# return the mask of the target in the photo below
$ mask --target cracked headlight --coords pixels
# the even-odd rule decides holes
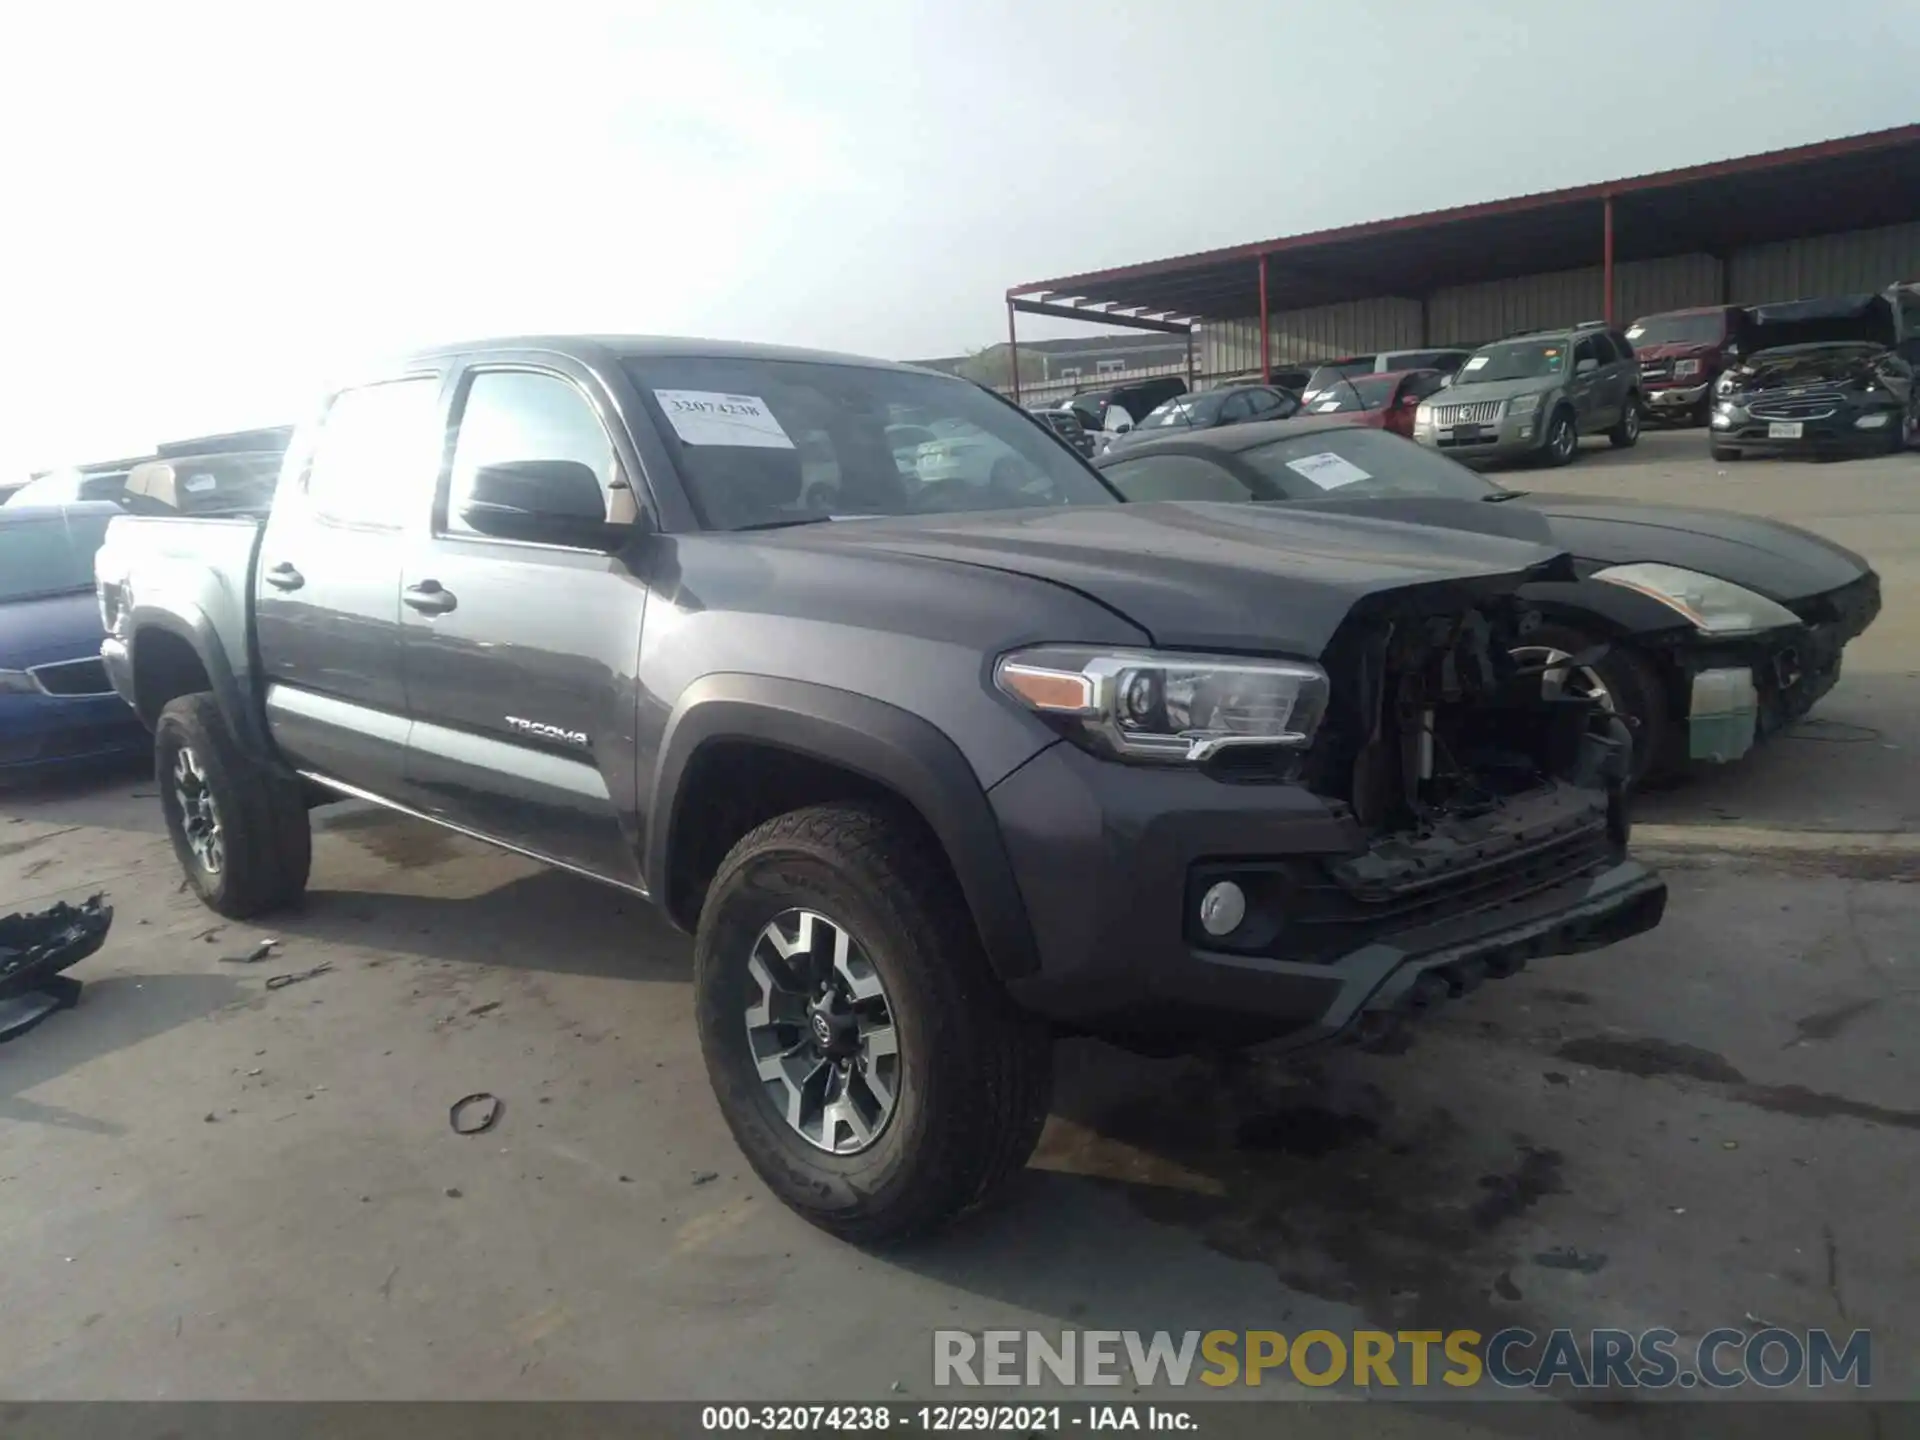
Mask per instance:
[[[1300,747],[1309,744],[1328,703],[1329,681],[1320,666],[1304,662],[1068,646],[1045,646],[1008,653],[996,663],[995,682],[1002,692],[1068,728],[1071,736],[1093,750],[1117,759],[1188,762],[1205,761],[1223,749],[1255,746]]]
[[[1508,402],[1508,414],[1515,417],[1533,414],[1538,410],[1542,397],[1539,393],[1515,395]]]
[[[1592,578],[1637,591],[1663,603],[1687,619],[1701,633],[1717,637],[1734,637],[1800,623],[1797,616],[1780,604],[1733,583],[1685,569],[1657,563],[1636,563],[1600,569]]]
[[[42,693],[31,675],[21,670],[0,669],[0,694],[19,693]]]

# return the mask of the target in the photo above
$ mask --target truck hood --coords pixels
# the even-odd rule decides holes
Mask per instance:
[[[15,669],[96,655],[104,636],[97,602],[92,590],[0,604],[0,669]]]
[[[1706,358],[1718,354],[1719,346],[1715,342],[1669,342],[1662,343],[1634,345],[1634,357],[1637,361],[1646,362],[1668,361],[1686,358]]]
[[[1734,583],[1785,604],[1839,588],[1859,578],[1870,568],[1862,557],[1809,532],[1775,521],[1741,514],[1633,503],[1601,497],[1531,494],[1500,505],[1465,499],[1414,496],[1304,502],[1317,512],[1336,508],[1342,514],[1377,516],[1414,524],[1462,529],[1548,545],[1595,565],[1653,562],[1681,567]]]
[[[1350,614],[1382,612],[1403,603],[1439,611],[1511,593],[1524,582],[1570,574],[1570,562],[1552,547],[1497,535],[1441,531],[1379,519],[1230,503],[1168,502],[847,522],[799,527],[758,536],[769,544],[843,553],[880,553],[962,564],[1049,582],[1086,596],[1147,632],[1155,645],[1318,657]]]

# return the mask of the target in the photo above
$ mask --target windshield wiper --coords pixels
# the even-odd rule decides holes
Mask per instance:
[[[1501,503],[1523,497],[1530,493],[1524,490],[1512,489],[1505,489],[1482,496],[1484,503]]]

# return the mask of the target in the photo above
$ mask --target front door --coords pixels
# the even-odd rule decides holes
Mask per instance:
[[[441,380],[434,372],[343,390],[333,400],[312,437],[305,468],[288,476],[276,499],[260,547],[255,588],[256,635],[265,683],[265,709],[272,738],[295,766],[389,798],[402,786],[408,723],[399,627],[399,594],[406,528],[417,523],[431,499],[439,459]]]
[[[573,461],[592,468],[616,518],[632,504],[592,377],[545,360],[525,366],[492,365],[467,372],[455,397],[453,454],[447,483],[434,508],[432,530],[406,558],[399,588],[412,729],[407,764],[409,804],[454,825],[553,861],[628,885],[641,883],[635,839],[635,668],[648,589],[623,555],[479,535],[461,516],[478,468],[527,461]]]

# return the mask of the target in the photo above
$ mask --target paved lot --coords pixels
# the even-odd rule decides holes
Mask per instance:
[[[1919,1395],[1920,1275],[1910,1192],[1920,1169],[1920,971],[1907,840],[1920,820],[1920,456],[1833,465],[1713,464],[1693,431],[1509,483],[1725,506],[1789,518],[1870,554],[1887,580],[1887,610],[1810,726],[1738,768],[1653,799],[1644,813],[1672,852],[1670,920],[1655,934],[1604,953],[1546,963],[1454,1007],[1402,1058],[1341,1057],[1309,1072],[1136,1060],[1086,1043],[1064,1046],[1056,1119],[1010,1203],[934,1247],[877,1260],[825,1239],[773,1204],[737,1157],[709,1097],[691,1026],[686,943],[620,896],[375,811],[324,811],[310,905],[272,928],[225,926],[181,893],[148,781],[136,774],[0,798],[0,910],[108,889],[119,913],[107,948],[80,967],[84,1004],[0,1051],[0,1397],[930,1397],[932,1327],[1397,1328],[1815,1326],[1875,1329],[1881,1394]],[[449,1133],[448,1104],[479,1089],[504,1098],[505,1118],[484,1138]],[[1440,1406],[1369,1414],[1367,1434],[1459,1433]],[[1591,1274],[1540,1263],[1561,1246],[1603,1262]],[[264,934],[284,942],[269,962],[226,964]],[[265,978],[326,963],[332,971],[269,993]],[[1540,1434],[1538,1410],[1507,1425],[1477,1414],[1470,1424]],[[1555,1424],[1620,1433],[1555,1405]],[[1868,1434],[1864,1417],[1845,1416],[1821,1432]],[[1295,1433],[1355,1434],[1352,1416]]]

